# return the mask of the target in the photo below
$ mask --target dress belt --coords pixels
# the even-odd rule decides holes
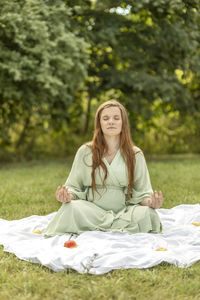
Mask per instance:
[[[117,186],[113,185],[104,185],[106,186],[100,185],[96,185],[96,188],[99,189],[111,189],[124,191],[126,187]]]

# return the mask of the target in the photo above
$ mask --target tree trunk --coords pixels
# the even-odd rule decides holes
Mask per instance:
[[[86,118],[84,127],[83,131],[83,135],[86,135],[88,131],[91,113],[91,103],[92,99],[89,95],[87,106]]]
[[[16,149],[18,149],[24,142],[26,135],[26,133],[30,123],[30,116],[27,116],[25,120],[23,129],[18,140],[16,144]]]

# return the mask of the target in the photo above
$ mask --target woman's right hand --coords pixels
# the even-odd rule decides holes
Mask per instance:
[[[62,187],[59,186],[56,191],[56,198],[59,202],[66,203],[70,202],[74,198],[72,194],[70,193],[66,187],[66,186],[63,185]]]

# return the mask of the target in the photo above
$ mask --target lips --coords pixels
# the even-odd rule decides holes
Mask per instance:
[[[109,127],[106,129],[117,129],[114,127]]]

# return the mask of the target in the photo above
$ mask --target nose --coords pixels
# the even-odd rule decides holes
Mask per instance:
[[[113,124],[114,121],[111,117],[109,120],[109,124]]]

